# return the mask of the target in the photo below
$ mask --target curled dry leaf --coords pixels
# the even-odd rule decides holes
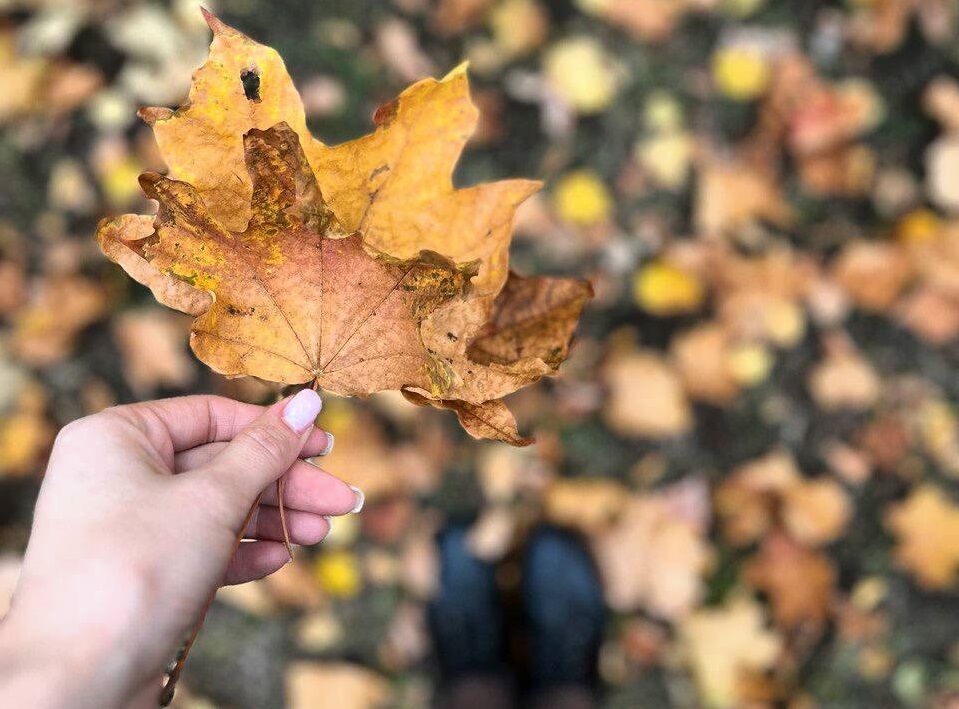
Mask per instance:
[[[496,400],[475,404],[459,400],[434,400],[422,395],[411,389],[402,389],[403,395],[411,402],[418,405],[450,410],[455,412],[461,425],[473,438],[486,438],[504,441],[517,446],[526,446],[532,443],[532,439],[523,437],[519,434],[513,414],[502,401]]]
[[[191,341],[198,356],[218,371],[288,383],[312,381],[337,393],[363,394],[382,389],[408,387],[420,396],[416,402],[455,409],[472,433],[522,444],[504,404],[495,400],[555,370],[565,356],[578,315],[591,292],[588,284],[570,279],[508,277],[508,246],[515,209],[541,185],[531,180],[510,180],[457,189],[452,185],[452,169],[478,121],[463,65],[441,80],[420,80],[375,113],[376,132],[338,146],[327,146],[312,137],[306,127],[302,103],[279,55],[205,13],[214,34],[209,60],[195,73],[188,103],[179,109],[145,108],[140,114],[152,127],[171,179],[149,176],[141,181],[147,194],[167,203],[151,232],[146,217],[128,216],[102,223],[97,233],[103,250],[168,305],[199,316]],[[249,144],[269,134],[274,144],[270,157],[252,158]],[[293,231],[313,230],[312,246],[303,245]],[[244,265],[235,275],[222,266],[226,257]],[[480,420],[491,417],[508,425],[489,427]],[[259,333],[251,337],[253,320],[263,323]],[[180,263],[186,243],[189,263]]]

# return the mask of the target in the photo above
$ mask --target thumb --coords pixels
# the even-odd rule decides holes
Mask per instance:
[[[248,502],[253,500],[260,491],[280,477],[297,459],[313,428],[315,420],[322,407],[321,397],[311,389],[304,389],[291,398],[269,408],[258,418],[239,432],[225,448],[204,467],[206,473],[240,492]]]

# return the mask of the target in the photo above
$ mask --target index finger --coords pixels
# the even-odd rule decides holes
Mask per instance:
[[[170,440],[175,453],[208,443],[233,440],[234,436],[260,416],[267,407],[235,401],[225,397],[210,395],[193,395],[120,406],[113,409],[114,413],[122,415],[141,430],[151,441],[160,446],[164,446],[164,440]]]

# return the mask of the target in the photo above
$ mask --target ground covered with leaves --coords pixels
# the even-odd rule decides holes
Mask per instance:
[[[436,687],[423,608],[437,581],[433,534],[451,521],[469,524],[475,553],[504,563],[503,584],[530,529],[546,521],[577,530],[595,553],[610,611],[600,663],[604,707],[959,706],[959,145],[958,8],[947,0],[853,0],[843,3],[742,0],[418,0],[263,3],[223,0],[210,7],[225,21],[280,52],[302,97],[311,132],[330,145],[369,133],[375,108],[423,76],[444,76],[466,58],[481,122],[456,172],[457,186],[521,176],[547,183],[518,212],[510,264],[524,274],[589,277],[595,291],[561,374],[508,397],[522,433],[538,441],[527,449],[473,441],[447,412],[416,408],[395,392],[360,400],[329,396],[320,422],[336,435],[336,449],[323,465],[366,490],[363,513],[339,520],[330,539],[267,581],[224,591],[210,615],[176,701],[183,707],[422,707]],[[115,403],[202,390],[266,403],[278,389],[251,379],[226,380],[201,367],[187,348],[190,318],[167,310],[102,256],[92,235],[100,218],[152,209],[136,180],[142,172],[167,170],[150,128],[135,116],[139,106],[179,106],[208,50],[209,31],[193,1],[125,3],[92,0],[65,4],[23,1],[0,3],[0,553],[0,613],[16,574],[44,461],[58,426]]]

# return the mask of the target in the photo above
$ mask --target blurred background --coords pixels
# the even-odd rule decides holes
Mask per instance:
[[[538,441],[526,450],[467,439],[451,414],[414,408],[389,393],[364,401],[328,398],[320,421],[338,440],[324,467],[364,488],[368,502],[362,514],[337,521],[331,538],[271,579],[222,592],[191,658],[177,701],[180,707],[427,707],[437,683],[423,611],[438,579],[434,533],[452,520],[467,522],[474,554],[504,563],[500,582],[516,586],[514,554],[533,527],[547,521],[581,533],[597,559],[609,611],[599,665],[605,707],[959,707],[959,428],[959,51],[956,2],[946,0],[329,0],[321,2],[218,0],[205,3],[225,21],[280,52],[301,92],[314,134],[331,144],[370,132],[372,111],[417,78],[442,74],[467,58],[482,123],[457,172],[458,185],[513,176],[542,178],[548,185],[519,214],[511,264],[523,273],[589,276],[596,290],[561,373],[510,398],[523,430]],[[0,1],[0,616],[13,587],[46,454],[60,425],[113,404],[191,392],[213,392],[257,402],[274,400],[274,388],[252,380],[226,381],[200,366],[186,347],[190,318],[164,309],[99,253],[92,235],[101,216],[150,209],[135,180],[142,170],[164,170],[150,131],[134,114],[141,105],[176,106],[186,97],[191,71],[205,59],[210,34],[194,2]]]

